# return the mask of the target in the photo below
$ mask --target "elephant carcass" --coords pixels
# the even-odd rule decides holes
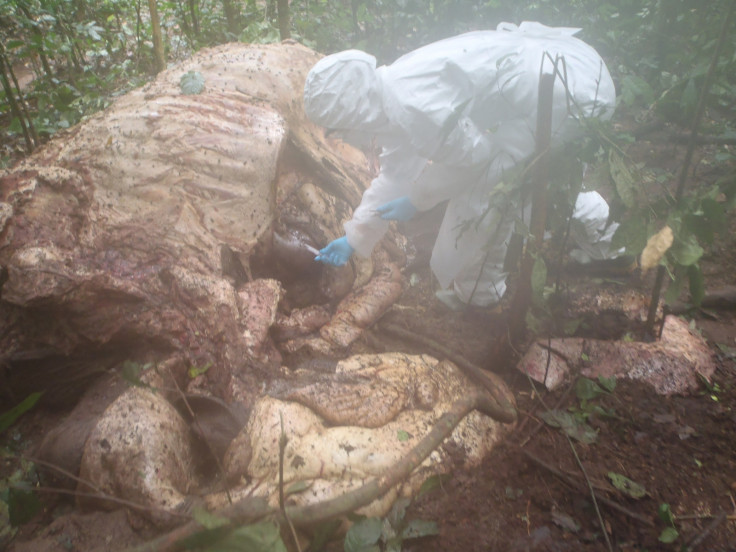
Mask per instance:
[[[206,376],[218,387],[227,387],[229,374],[250,362],[252,350],[244,317],[253,306],[253,293],[239,293],[238,286],[250,277],[252,259],[267,258],[280,220],[279,209],[300,195],[331,208],[332,218],[321,224],[313,239],[318,246],[341,233],[341,220],[349,216],[349,205],[355,205],[370,178],[365,156],[341,143],[326,140],[321,129],[309,123],[303,112],[301,94],[306,73],[320,56],[295,42],[275,45],[230,44],[201,51],[187,61],[160,74],[152,83],[121,96],[112,106],[56,138],[15,167],[0,174],[0,360],[10,364],[31,359],[61,361],[103,353],[134,357],[137,351],[181,352],[195,366],[213,365]],[[8,401],[21,399],[31,378],[25,370],[11,370],[3,386]],[[190,71],[201,73],[205,89],[199,94],[183,94],[179,80]],[[349,290],[355,272],[349,267],[340,273],[349,282],[336,287],[338,296]]]
[[[200,495],[208,509],[215,511],[245,497],[264,497],[275,507],[279,489],[279,444],[283,435],[287,438],[283,466],[285,487],[302,490],[289,494],[289,504],[302,505],[318,503],[341,495],[385,474],[418,443],[450,407],[473,391],[474,386],[454,364],[422,355],[390,353],[375,355],[356,355],[338,363],[335,372],[328,375],[298,371],[273,384],[269,392],[257,399],[246,424],[227,449],[222,464],[228,480],[235,484],[228,493],[203,493],[204,484],[192,468],[190,441],[181,417],[163,398],[151,389],[131,388],[110,405],[99,419],[84,449],[80,473],[87,486],[139,504],[147,517],[158,524],[167,523],[173,515],[185,513],[195,504],[194,495]],[[478,464],[511,427],[474,410],[462,420],[447,440],[413,471],[410,477],[360,511],[368,515],[384,515],[398,496],[413,496],[427,477]],[[511,393],[502,383],[498,392],[512,402]],[[141,420],[132,411],[145,414]]]

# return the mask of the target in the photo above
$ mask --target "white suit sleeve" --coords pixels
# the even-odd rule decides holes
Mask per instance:
[[[370,256],[372,250],[388,229],[389,222],[383,219],[375,212],[377,208],[390,201],[409,194],[412,185],[427,164],[427,160],[415,154],[410,150],[402,146],[400,140],[391,139],[385,144],[380,157],[381,171],[364,193],[360,205],[355,209],[352,219],[344,224],[344,227],[349,244],[355,249],[358,254],[365,257]]]

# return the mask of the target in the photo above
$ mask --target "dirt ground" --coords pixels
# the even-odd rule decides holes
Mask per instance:
[[[510,366],[498,366],[490,355],[493,343],[506,331],[504,309],[453,312],[440,305],[427,287],[430,272],[421,259],[415,265],[417,285],[409,287],[399,303],[364,337],[363,346],[427,353],[426,348],[391,336],[390,325],[403,326],[501,375],[516,393],[521,420],[506,440],[478,468],[455,473],[438,488],[416,499],[406,517],[436,521],[440,534],[404,543],[405,552],[489,551],[532,552],[573,551],[736,550],[736,310],[702,309],[686,315],[712,348],[718,366],[712,381],[692,396],[659,397],[647,384],[620,379],[614,392],[594,399],[610,416],[592,415],[588,422],[599,432],[594,443],[587,445],[569,441],[562,432],[544,424],[540,416],[547,406],[576,412],[582,407],[570,383],[551,393],[536,387]],[[0,538],[0,549],[16,552],[114,550],[137,544],[152,536],[149,529],[131,527],[123,510],[107,513],[76,513],[68,494],[41,493],[43,510],[11,539]],[[31,411],[2,436],[0,476],[7,477],[18,467],[15,455],[32,450],[42,436],[65,412]],[[733,283],[736,266],[736,232],[721,236],[703,263],[708,291]],[[635,499],[613,486],[608,473],[622,474],[645,488],[645,495]],[[628,276],[615,279],[622,290],[633,285],[647,292],[651,284]],[[669,545],[658,539],[668,526],[677,530],[677,539]],[[599,282],[590,275],[566,274],[569,282]],[[665,503],[674,516],[668,524],[657,513]],[[600,327],[590,328],[591,333],[609,334],[608,321],[600,320]],[[330,550],[341,550],[343,545],[335,544]]]
[[[589,422],[599,433],[595,443],[588,445],[569,441],[562,432],[545,424],[539,417],[546,407],[580,411],[581,404],[570,383],[550,393],[535,387],[521,374],[496,366],[516,393],[521,419],[511,436],[476,469],[454,475],[438,489],[416,500],[408,517],[437,520],[440,535],[405,544],[405,550],[417,552],[462,551],[547,551],[608,550],[598,517],[599,512],[613,550],[628,551],[661,550],[736,550],[736,458],[733,447],[736,437],[736,364],[733,353],[736,342],[736,315],[733,311],[701,312],[691,318],[718,357],[718,367],[710,386],[691,396],[659,397],[649,385],[621,378],[613,394],[595,400],[613,416],[592,416]],[[478,345],[478,334],[498,332],[501,315],[483,316],[476,312],[451,320],[424,315],[422,333],[430,333],[426,326],[438,322],[437,337],[445,334],[450,345],[486,367],[493,362]],[[637,500],[616,489],[606,475],[610,472],[621,474],[645,487],[647,494]],[[674,516],[674,525],[679,535],[672,545],[657,540],[667,525],[658,515],[660,504],[668,504]],[[712,267],[713,282],[720,280],[721,268]],[[593,502],[585,477],[595,489],[597,504]],[[731,358],[718,345],[729,347]]]

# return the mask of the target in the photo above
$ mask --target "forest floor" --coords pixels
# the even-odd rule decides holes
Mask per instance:
[[[736,312],[700,313],[692,318],[693,324],[711,346],[718,359],[713,381],[692,396],[659,396],[649,384],[621,378],[612,394],[598,397],[595,402],[612,416],[594,415],[587,420],[599,433],[591,445],[569,440],[562,431],[546,425],[539,416],[549,407],[580,413],[584,406],[574,391],[574,380],[549,393],[511,369],[504,374],[516,396],[521,420],[508,438],[477,468],[454,474],[442,487],[417,499],[407,517],[436,520],[440,535],[404,547],[413,552],[468,551],[585,551],[609,550],[601,528],[601,519],[613,551],[675,550],[736,550],[736,364],[734,357],[736,330]],[[645,495],[637,499],[615,488],[607,475],[611,472],[623,475],[644,487]],[[663,530],[675,526],[677,538],[671,545],[659,541]],[[441,334],[451,327],[463,334],[463,322],[443,318]],[[674,517],[674,525],[664,522],[658,513],[662,504],[668,505]],[[480,318],[471,324],[491,332],[493,321],[483,324]],[[448,341],[456,348],[463,338],[453,337]],[[595,490],[595,502],[588,487],[589,481]],[[468,342],[464,344],[466,353],[473,350]]]
[[[612,416],[592,416],[589,420],[599,434],[592,445],[569,440],[562,431],[546,425],[539,416],[549,407],[580,413],[582,405],[574,390],[575,379],[552,392],[534,386],[516,370],[495,366],[486,346],[506,330],[502,315],[468,314],[448,321],[447,315],[423,315],[421,333],[433,335],[481,365],[502,373],[515,392],[521,420],[509,437],[477,468],[456,474],[440,488],[416,500],[408,516],[438,521],[440,535],[404,547],[411,552],[478,551],[541,552],[573,551],[736,550],[736,315],[736,310],[719,310],[696,309],[684,316],[708,343],[718,363],[712,381],[690,396],[661,396],[648,384],[621,378],[614,392],[596,399]],[[717,238],[700,263],[708,291],[733,285],[736,268],[736,218],[731,213],[730,230]],[[637,144],[635,153],[650,166],[665,167],[676,175],[684,148],[666,140],[661,134]],[[611,285],[651,294],[652,279],[633,275],[603,280],[567,273],[562,279],[566,284]],[[634,498],[611,485],[610,472],[624,475],[646,489],[643,497]],[[591,334],[604,338],[611,333],[610,320],[589,321]],[[699,151],[700,175],[706,181],[715,176],[707,173],[708,150]],[[671,544],[660,541],[661,536],[676,536]],[[662,513],[660,507],[673,513],[670,520]],[[434,333],[425,326],[438,323]],[[595,501],[588,486],[595,488]]]
[[[661,396],[645,383],[620,378],[613,393],[600,396],[595,402],[611,416],[591,415],[588,421],[598,433],[592,445],[569,440],[562,432],[545,424],[540,416],[548,406],[579,413],[582,404],[572,388],[574,380],[551,392],[532,384],[512,367],[495,366],[489,352],[506,329],[503,310],[449,311],[436,300],[427,284],[412,285],[383,321],[397,323],[461,353],[470,360],[501,375],[515,394],[521,419],[506,439],[476,468],[456,472],[438,488],[415,499],[406,517],[436,521],[440,534],[403,543],[406,552],[555,551],[736,550],[736,310],[694,310],[686,316],[711,347],[718,366],[712,381],[690,396]],[[20,529],[11,542],[0,540],[0,550],[26,551],[111,550],[141,542],[141,536],[130,527],[124,512],[75,514],[70,500],[58,495],[43,497],[44,510]],[[733,284],[736,271],[736,224],[731,223],[732,232],[720,237],[702,262],[708,291]],[[30,412],[3,436],[3,451],[29,451],[61,414],[39,410]],[[644,495],[637,499],[613,486],[608,473],[622,474],[645,488]],[[607,280],[607,285],[651,291],[651,283],[629,275]],[[570,283],[583,279],[596,284],[590,275],[567,274]],[[427,283],[430,278],[427,266],[418,270],[418,281]],[[0,474],[17,464],[6,455]],[[666,523],[659,512],[666,504],[672,518]],[[418,348],[396,343],[407,352],[426,352]],[[675,540],[670,545],[659,541],[664,532]],[[591,328],[590,333],[609,334],[610,328]],[[374,334],[385,340],[379,325]]]

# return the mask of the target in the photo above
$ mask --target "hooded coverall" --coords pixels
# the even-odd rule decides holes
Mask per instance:
[[[432,43],[403,56],[390,65],[376,68],[375,57],[354,49],[324,57],[310,71],[304,88],[305,113],[316,123],[341,133],[345,140],[357,144],[374,136],[381,146],[380,173],[365,192],[352,217],[344,226],[348,243],[359,255],[368,256],[389,225],[375,210],[396,198],[407,197],[418,211],[428,210],[441,202],[449,200],[432,253],[431,268],[443,289],[452,287],[460,300],[483,306],[498,302],[505,291],[504,259],[517,214],[509,212],[509,205],[493,205],[489,194],[503,178],[505,172],[534,155],[539,72],[552,73],[555,57],[565,58],[554,84],[552,145],[563,143],[579,133],[581,117],[610,119],[615,105],[615,88],[605,63],[593,48],[573,36],[577,29],[547,27],[538,23],[525,22],[518,26],[502,22],[496,31],[476,31]],[[574,235],[584,252],[578,252],[581,259],[610,257],[609,246],[615,225],[607,224],[608,206],[596,191],[579,195],[574,214],[583,224]]]

